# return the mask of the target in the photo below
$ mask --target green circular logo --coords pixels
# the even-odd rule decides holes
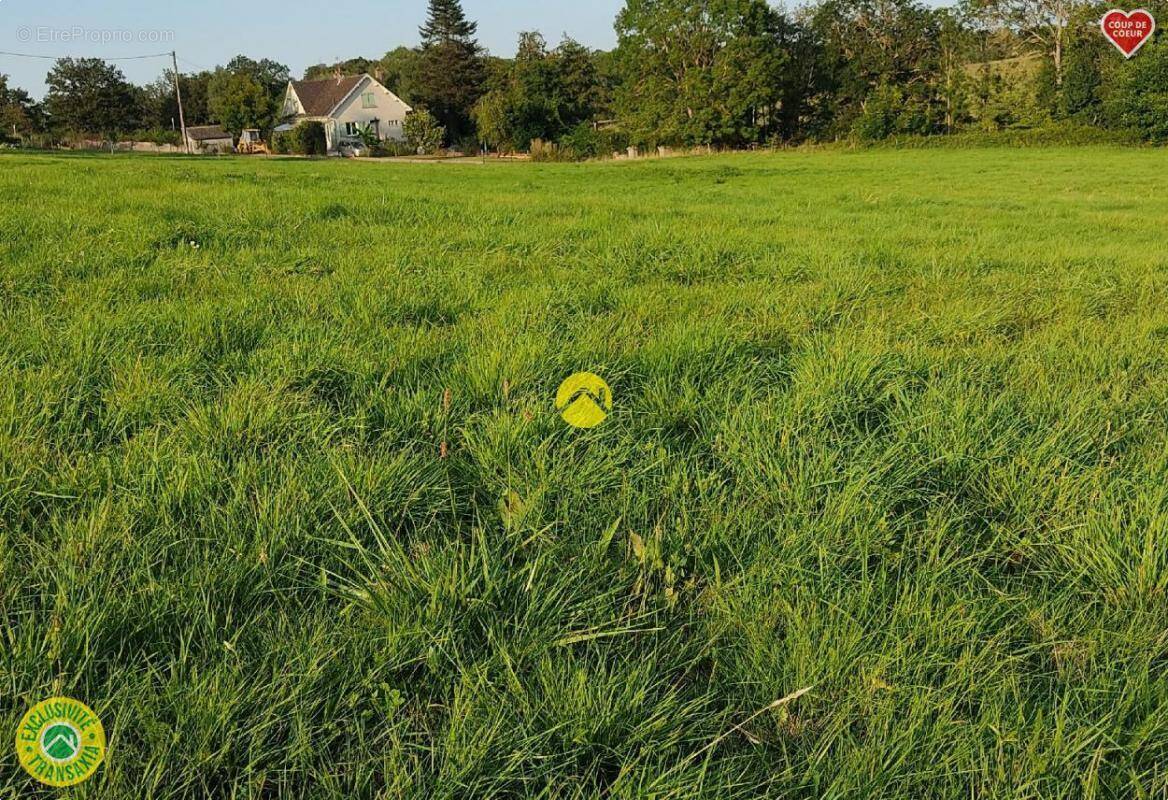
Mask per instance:
[[[60,722],[47,727],[41,735],[41,748],[50,759],[56,762],[67,762],[74,758],[80,748],[80,734],[72,724],[65,722]]]
[[[26,714],[17,730],[15,742],[18,758],[25,770],[37,780],[50,786],[63,787],[75,785],[91,777],[104,759],[106,746],[105,734],[101,721],[87,705],[70,698],[51,698],[36,705]]]

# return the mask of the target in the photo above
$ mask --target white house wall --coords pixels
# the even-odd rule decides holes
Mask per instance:
[[[355,123],[360,126],[368,125],[375,119],[380,121],[379,132],[382,139],[400,141],[404,140],[402,124],[410,108],[402,101],[378,83],[366,76],[343,104],[334,112],[333,117],[336,124],[336,135],[342,138],[345,134],[346,123]],[[362,95],[373,92],[375,108],[364,108]]]
[[[281,118],[304,115],[304,109],[291,85],[289,85],[286,90],[283,108],[281,114]]]

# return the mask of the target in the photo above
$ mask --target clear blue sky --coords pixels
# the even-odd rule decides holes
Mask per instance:
[[[177,50],[182,72],[214,67],[241,53],[255,58],[268,57],[288,65],[298,78],[307,65],[356,56],[377,57],[399,45],[417,45],[417,30],[425,15],[426,0],[196,0],[0,0],[0,50],[52,56],[89,56],[107,58]],[[462,0],[468,16],[479,23],[479,42],[496,55],[513,56],[519,30],[539,30],[553,43],[565,32],[589,47],[608,48],[614,46],[613,22],[623,0]],[[10,76],[10,83],[40,97],[45,90],[44,77],[53,62],[0,55],[0,72]],[[117,61],[131,82],[146,83],[160,75],[168,60]],[[120,41],[127,31],[134,41]]]

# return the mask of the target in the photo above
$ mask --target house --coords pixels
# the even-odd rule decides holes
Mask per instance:
[[[191,153],[233,153],[233,136],[219,125],[187,127],[186,132],[187,146]]]
[[[287,88],[281,117],[283,121],[276,131],[289,130],[299,123],[311,121],[321,122],[325,129],[328,152],[335,152],[342,142],[359,139],[363,130],[367,130],[379,140],[404,140],[403,123],[411,108],[370,75],[344,76],[338,74],[328,79],[290,82]]]

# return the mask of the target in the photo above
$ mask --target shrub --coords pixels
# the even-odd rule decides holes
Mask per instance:
[[[293,130],[295,145],[295,152],[301,155],[315,156],[316,155],[327,155],[327,139],[325,129],[321,122],[305,122],[296,126]]]
[[[377,150],[376,155],[398,157],[416,154],[416,149],[411,147],[407,142],[391,139],[386,139],[381,142]]]
[[[132,133],[127,137],[130,141],[145,142],[149,142],[158,145],[168,144],[177,146],[182,143],[182,139],[181,132],[162,128],[152,128],[154,129],[139,130]]]
[[[478,155],[480,151],[480,143],[477,137],[472,135],[466,135],[459,138],[453,145],[453,149],[457,150],[465,155]]]
[[[1168,44],[1154,41],[1142,47],[1139,56],[1117,67],[1114,80],[1108,89],[1105,101],[1105,112],[1109,123],[1112,127],[1136,131],[1142,138],[1156,142],[1168,142]]]
[[[58,147],[62,144],[56,135],[50,133],[28,133],[17,136],[14,140],[10,138],[10,143],[17,144],[24,148],[37,149],[50,149]]]
[[[312,156],[327,154],[327,138],[323,124],[318,122],[305,122],[299,124],[290,130],[274,132],[271,136],[271,145],[273,153],[282,155],[291,154]]]
[[[861,113],[854,124],[853,129],[854,134],[864,141],[876,141],[888,138],[896,132],[899,97],[899,92],[896,87],[883,83],[868,96]]]
[[[291,131],[281,131],[273,133],[272,138],[272,149],[275,154],[291,154],[295,148],[295,140]]]
[[[953,149],[974,148],[1082,146],[1107,144],[1140,145],[1140,137],[1130,130],[1110,130],[1071,120],[1058,122],[1050,122],[1031,128],[1012,128],[1001,130],[969,130],[947,135],[922,136],[918,135],[902,136],[895,135],[879,142],[870,143],[871,147],[906,149]],[[830,148],[834,145],[819,145]]]
[[[902,87],[885,82],[876,87],[868,96],[861,113],[853,123],[852,133],[863,141],[879,141],[898,134],[917,135],[926,135],[938,132],[942,127],[942,121],[938,115],[937,110],[931,107],[927,99],[906,91]]]
[[[376,154],[381,145],[381,141],[373,130],[371,125],[367,124],[358,127],[358,137],[363,145],[372,153]]]
[[[626,150],[629,145],[629,137],[622,131],[614,129],[595,129],[591,123],[584,122],[574,128],[559,141],[563,148],[573,151],[579,159],[607,157],[614,152]]]
[[[974,69],[971,82],[971,111],[975,122],[983,130],[997,130],[1013,127],[1033,127],[1046,124],[1050,118],[1050,108],[1044,105],[1044,96],[1050,94],[1046,88],[1051,76],[1041,60],[1032,56],[979,64]]]
[[[511,149],[511,130],[507,97],[505,93],[497,89],[487,93],[477,101],[472,110],[472,116],[476,124],[478,138],[490,148],[500,150]]]
[[[445,136],[445,128],[439,124],[434,116],[424,109],[414,111],[407,116],[403,124],[403,131],[407,142],[414,151],[419,154],[432,154],[439,149]]]
[[[532,161],[539,162],[551,162],[574,161],[579,160],[577,153],[569,147],[558,146],[551,142],[545,142],[540,139],[532,139],[530,147],[530,156]]]

